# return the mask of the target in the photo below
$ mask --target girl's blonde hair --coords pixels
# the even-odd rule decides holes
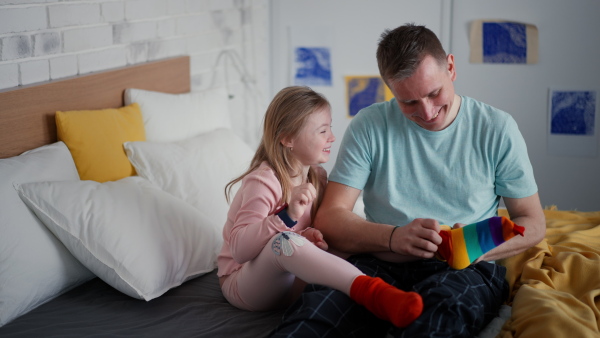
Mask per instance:
[[[292,178],[301,175],[301,170],[291,154],[291,149],[282,144],[282,140],[292,140],[298,135],[310,114],[318,110],[326,108],[330,109],[330,104],[324,96],[305,86],[291,86],[283,89],[276,94],[265,113],[262,139],[248,169],[240,176],[229,182],[225,187],[225,196],[229,203],[232,187],[250,173],[258,168],[264,160],[274,171],[280,182],[282,190],[281,204],[288,203],[292,187]],[[317,209],[321,202],[323,189],[321,182],[315,170],[311,167],[308,173],[308,182],[312,183],[316,189],[318,197],[313,202],[311,216],[313,220]]]

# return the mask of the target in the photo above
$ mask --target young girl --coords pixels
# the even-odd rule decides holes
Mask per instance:
[[[277,94],[267,109],[264,121],[263,137],[249,168],[244,174],[230,182],[225,189],[228,201],[233,185],[242,180],[241,186],[231,203],[223,233],[224,243],[218,259],[218,273],[223,294],[231,304],[241,309],[256,311],[285,307],[295,300],[305,282],[323,285],[342,291],[380,318],[387,320],[399,327],[406,327],[422,313],[422,300],[419,294],[399,290],[380,279],[366,276],[357,268],[341,258],[325,251],[328,247],[320,231],[310,227],[327,181],[326,172],[319,164],[329,161],[331,144],[336,140],[332,133],[330,105],[324,97],[308,87],[286,87]]]

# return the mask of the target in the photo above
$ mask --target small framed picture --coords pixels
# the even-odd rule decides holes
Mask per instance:
[[[348,116],[353,117],[362,109],[374,103],[386,101],[392,98],[393,96],[390,90],[380,76],[345,76],[347,98]]]
[[[596,90],[582,89],[559,89],[553,88],[549,90],[548,111],[548,142],[549,152],[556,155],[571,156],[593,157],[597,156],[598,140],[598,122],[596,117],[596,113],[598,104]]]
[[[294,49],[295,61],[294,84],[298,85],[315,86],[331,86],[332,84],[331,63],[330,52],[329,48],[323,47],[298,47]]]

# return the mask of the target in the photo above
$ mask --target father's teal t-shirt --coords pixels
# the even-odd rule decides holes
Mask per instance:
[[[530,196],[538,191],[524,140],[514,119],[507,113],[463,95],[459,111],[453,123],[442,131],[433,132],[424,129],[403,115],[395,99],[385,102],[374,104],[362,110],[354,117],[344,135],[336,162],[328,180],[362,190],[367,219],[374,222],[402,226],[417,218],[430,218],[438,220],[440,224],[473,223],[496,215],[500,197],[521,198]]]

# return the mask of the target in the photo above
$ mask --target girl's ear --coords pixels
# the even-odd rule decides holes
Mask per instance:
[[[287,137],[285,137],[280,141],[283,146],[285,147],[292,148],[294,143],[293,140],[292,140]]]

